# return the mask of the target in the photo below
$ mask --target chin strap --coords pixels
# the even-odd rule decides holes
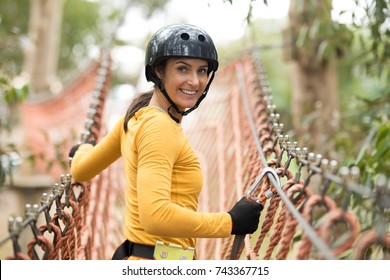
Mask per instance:
[[[174,117],[170,111],[172,107],[178,114],[184,116],[188,115],[191,112],[196,109],[206,96],[208,92],[210,86],[214,78],[215,72],[213,71],[207,85],[206,86],[205,90],[201,96],[193,107],[187,110],[183,111],[178,108],[178,107],[169,96],[165,89],[164,85],[163,84],[160,79],[156,78],[155,82],[160,90],[171,105],[168,109],[168,113],[172,119],[176,121],[178,123],[180,122],[178,118]]]
[[[180,123],[180,120],[173,115],[170,111],[171,108],[173,108],[172,104],[168,109],[167,111],[169,115],[175,122]]]

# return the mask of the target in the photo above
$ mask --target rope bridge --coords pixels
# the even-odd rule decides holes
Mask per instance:
[[[225,211],[231,208],[238,199],[247,194],[250,185],[251,196],[257,197],[265,206],[261,217],[258,231],[251,235],[246,235],[242,244],[233,252],[234,237],[222,239],[199,239],[197,247],[199,259],[265,259],[390,259],[390,228],[385,216],[390,206],[390,192],[388,180],[384,175],[380,175],[371,189],[360,185],[358,167],[338,167],[337,162],[308,151],[306,147],[300,147],[284,133],[285,129],[273,101],[271,89],[261,62],[259,50],[254,50],[240,60],[220,70],[207,97],[198,109],[184,119],[183,128],[199,157],[204,175],[204,185],[200,199],[199,211]],[[9,236],[0,243],[12,242],[14,254],[8,259],[110,259],[115,249],[123,240],[122,232],[124,205],[124,184],[121,164],[119,160],[91,181],[82,183],[74,182],[69,175],[62,175],[59,183],[55,184],[51,194],[43,193],[40,204],[26,205],[25,217],[8,217]],[[89,107],[81,141],[98,140],[107,132],[103,121],[110,80],[110,58],[108,54],[101,59],[92,100]],[[378,215],[363,223],[346,202],[355,195],[373,201]],[[21,248],[18,240],[21,232],[31,228],[32,236],[27,248]],[[343,189],[345,195],[342,201],[331,193],[332,186]],[[44,216],[44,224],[37,226],[39,216]],[[263,172],[272,169],[278,178],[274,177],[271,172]],[[374,255],[375,248],[380,248],[380,253]]]

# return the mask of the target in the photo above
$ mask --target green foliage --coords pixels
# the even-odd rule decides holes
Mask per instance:
[[[253,12],[253,5],[255,1],[258,1],[256,0],[251,0],[249,4],[249,6],[246,18],[244,19],[249,23],[251,23]],[[233,4],[233,0],[223,0],[223,2],[230,2],[228,3]],[[263,3],[266,5],[268,5],[268,1],[267,0],[263,0]]]
[[[381,173],[390,174],[389,152],[390,138],[389,124],[390,116],[390,96],[388,88],[383,84],[372,78],[359,76],[350,79],[348,85],[344,85],[341,89],[341,106],[342,110],[340,132],[336,134],[334,138],[336,150],[346,158],[346,163],[352,163],[361,167],[362,174],[372,175],[376,173]],[[375,137],[380,137],[376,140],[375,141]]]
[[[365,16],[361,21],[355,20],[352,25],[355,36],[355,39],[361,50],[360,54],[356,58],[361,65],[364,72],[372,76],[375,76],[383,79],[389,86],[390,74],[390,30],[388,21],[390,14],[390,2],[385,0],[375,0],[371,1],[366,1],[365,6],[361,6],[365,12]],[[353,13],[353,18],[356,19],[355,13]]]
[[[335,59],[339,59],[347,53],[353,41],[353,35],[351,31],[346,25],[332,20],[331,15],[332,6],[330,1],[297,1],[297,7],[296,11],[298,15],[296,25],[293,25],[292,33],[293,47],[293,54],[295,57],[308,56],[308,64],[323,63]]]
[[[376,129],[376,134],[370,146],[366,150],[362,156],[356,163],[362,171],[363,176],[362,181],[368,184],[373,185],[375,175],[382,173],[383,174],[389,174],[390,168],[390,121],[385,123],[381,123]]]
[[[298,1],[301,14],[299,27],[296,31],[296,55],[311,53],[310,63],[324,63],[335,58],[339,64],[340,106],[340,130],[328,141],[334,143],[333,149],[330,153],[330,158],[335,159],[339,162],[339,166],[357,166],[360,171],[360,182],[364,189],[372,196],[359,195],[333,183],[327,193],[335,200],[336,204],[349,209],[356,213],[363,230],[370,228],[377,228],[384,225],[386,230],[390,230],[390,211],[381,211],[375,183],[381,173],[390,178],[390,89],[389,82],[390,62],[389,64],[390,50],[389,37],[390,31],[388,23],[389,14],[389,2],[379,0],[369,2],[366,11],[366,20],[360,24],[348,25],[332,21],[330,15],[331,8],[330,1]],[[277,103],[279,91],[275,91],[275,85],[280,84],[282,80],[275,80],[271,83],[273,90],[274,99]],[[271,74],[273,68],[279,68],[271,63],[267,64],[266,68],[270,79],[279,73]],[[373,249],[369,252],[373,258],[381,255]],[[341,257],[349,259],[351,252],[347,252]],[[390,198],[383,195],[382,201]],[[362,1],[357,1],[357,5],[361,5]]]
[[[100,25],[99,20],[100,16],[99,11],[99,3],[90,1],[64,0],[60,51],[59,64],[59,72],[60,76],[66,76],[70,74],[79,72],[90,60],[88,52],[89,49],[95,46],[100,46],[103,42],[105,34]]]
[[[6,75],[0,72],[0,136],[0,140],[3,140],[3,135],[7,132],[11,132],[13,124],[14,112],[11,111],[16,105],[24,101],[28,94],[28,85],[24,85],[21,87],[15,87],[10,80]],[[12,143],[3,143],[0,141],[0,187],[2,187],[6,180],[6,176],[8,176],[12,179],[12,162],[10,161],[12,152],[17,153],[16,146]]]
[[[30,0],[19,0],[17,1],[0,1],[0,69],[5,73],[12,75],[20,73],[23,59],[23,53],[21,47],[25,42],[27,31],[29,16]]]
[[[376,79],[368,77],[356,76],[350,80],[347,87],[342,88],[343,110],[342,120],[340,130],[333,138],[335,145],[335,153],[337,153],[342,165],[351,166],[357,166],[360,171],[360,183],[366,191],[375,194],[375,182],[380,174],[390,177],[390,96],[387,88]],[[331,189],[333,196],[340,201],[344,201],[356,214],[359,218],[363,230],[379,224],[384,220],[390,221],[390,211],[382,213],[379,208],[378,199],[375,195],[369,197],[358,195],[351,196],[346,189],[333,185]],[[384,195],[383,199],[387,199]]]
[[[16,105],[21,103],[28,97],[29,89],[28,84],[16,85],[10,80],[9,76],[4,73],[0,72],[0,133],[4,133],[3,129],[4,130],[10,132],[12,127],[14,124],[14,120],[17,116],[16,117],[16,112],[12,112]],[[0,141],[0,149],[2,143]]]
[[[24,85],[21,87],[16,87],[12,85],[8,78],[0,76],[0,96],[7,105],[11,105],[19,103],[22,103],[26,98],[28,94],[29,90],[28,85]],[[0,102],[2,101],[1,99]]]

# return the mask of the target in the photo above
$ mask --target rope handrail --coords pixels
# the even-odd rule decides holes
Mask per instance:
[[[315,245],[324,255],[328,259],[335,259],[335,257],[332,253],[328,246],[319,238],[313,230],[311,226],[304,220],[295,208],[293,204],[287,196],[283,191],[271,174],[267,174],[268,178],[291,213],[299,222],[308,234],[308,235]],[[258,137],[256,131],[250,107],[249,102],[246,96],[247,92],[246,87],[244,80],[242,66],[237,63],[236,70],[241,89],[241,95],[245,106],[253,137],[256,143],[257,149],[261,158],[262,163],[264,167],[268,167],[267,161],[264,154]]]
[[[67,230],[72,219],[80,222],[80,218],[74,209],[79,204],[84,206],[83,221],[85,224],[88,214],[88,208],[91,182],[77,183],[79,182],[72,182],[70,174],[65,175],[61,175],[61,184],[56,183],[53,188],[53,194],[42,193],[41,206],[37,204],[31,205],[27,203],[25,211],[25,220],[20,216],[15,217],[11,216],[8,220],[8,227],[9,235],[0,242],[0,247],[7,241],[12,240],[14,249],[14,259],[27,258],[24,254],[21,254],[18,239],[22,231],[30,225],[33,229],[35,239],[38,243],[37,235],[41,234],[39,229],[36,229],[36,223],[40,214],[44,213],[46,221],[45,229],[51,234],[56,227],[52,222],[49,212],[54,204],[56,205],[56,211],[55,215],[57,219],[65,218],[66,222],[62,235],[70,234]],[[98,140],[99,135],[102,131],[102,120],[103,110],[109,86],[111,70],[111,50],[114,43],[117,29],[121,25],[125,18],[125,13],[115,18],[112,24],[111,31],[102,45],[101,50],[100,64],[98,70],[94,89],[92,95],[92,99],[89,106],[85,123],[85,129],[82,133],[80,139],[82,144],[91,140]],[[85,230],[85,226],[78,224],[76,230],[78,234],[78,238],[82,238],[81,231]],[[73,208],[72,214],[68,217],[68,213],[62,211],[67,207]],[[77,187],[81,187],[80,195],[77,198],[73,190]],[[127,1],[124,5],[123,10],[127,10],[131,3]],[[71,240],[70,246],[74,247],[74,240]],[[74,255],[65,258],[77,258]],[[53,254],[45,255],[46,258]],[[91,243],[90,239],[85,243]],[[78,244],[83,247],[85,244]],[[63,251],[67,251],[64,246]],[[88,255],[87,248],[85,254]],[[71,164],[71,158],[68,163]],[[58,259],[58,256],[53,257]]]
[[[347,190],[352,191],[364,197],[374,197],[375,193],[371,190],[366,188],[358,183],[359,173],[359,169],[352,166],[350,170],[346,167],[341,167],[339,170],[342,176],[341,177],[334,174],[336,172],[328,172],[328,159],[321,159],[321,155],[317,154],[320,158],[320,162],[315,164],[310,160],[304,157],[299,157],[300,148],[297,147],[297,142],[294,142],[293,147],[287,147],[292,141],[283,141],[279,139],[284,137],[290,138],[288,136],[278,133],[276,141],[279,141],[282,149],[288,152],[288,156],[292,159],[296,158],[299,163],[308,168],[308,170],[320,175],[325,179],[335,183],[340,186],[344,186]],[[263,87],[263,92],[269,95],[262,96],[267,101],[268,105],[274,112],[276,109],[276,105],[272,104],[272,98],[271,91],[267,82],[267,87]],[[266,80],[266,74],[259,66],[259,51],[256,50],[252,53],[255,60],[255,65],[260,73],[260,80]],[[372,139],[376,129],[372,129],[366,139]],[[266,161],[265,156],[262,156],[263,165]],[[284,126],[282,123],[274,123],[274,125]],[[332,161],[331,164],[337,165],[337,161]],[[257,143],[259,151],[261,147]],[[361,156],[362,150],[359,154],[359,159]],[[259,86],[262,86],[261,81]],[[256,131],[253,127],[252,130]],[[312,153],[312,156],[316,154]]]
[[[275,138],[271,150],[275,151],[277,167],[281,166],[283,154],[286,150],[288,158],[284,167],[284,171],[281,177],[285,176],[286,172],[292,159],[296,159],[298,166],[298,171],[294,182],[298,183],[300,176],[300,172],[303,167],[307,167],[308,175],[304,184],[304,189],[308,184],[311,176],[318,174],[322,177],[322,197],[324,196],[330,184],[334,183],[345,188],[348,192],[357,194],[364,198],[374,198],[378,203],[382,216],[385,209],[389,209],[390,197],[390,188],[379,178],[385,176],[379,176],[377,181],[374,184],[374,189],[370,190],[359,184],[359,170],[357,166],[339,168],[340,177],[336,175],[337,162],[323,159],[321,155],[307,152],[307,148],[301,149],[297,147],[297,142],[290,142],[288,135],[283,135],[284,124],[278,123],[280,116],[276,111],[276,107],[272,102],[271,90],[265,74],[264,70],[259,68],[260,63],[258,49],[251,53],[251,57],[254,62],[258,79],[254,82],[261,88],[260,97],[267,104],[265,110],[268,115],[268,124],[272,125],[271,135],[273,134]],[[320,236],[327,236],[326,233],[319,234],[304,218],[272,176],[268,173],[268,178],[270,182],[276,190],[290,212],[300,224],[305,233],[324,258],[329,259],[335,259],[338,252],[328,246]],[[269,148],[262,148],[258,134],[259,127],[256,127],[255,123],[247,95],[248,91],[246,87],[244,71],[241,63],[237,63],[235,69],[236,74],[239,84],[241,97],[243,101],[251,130],[263,168],[268,168],[266,157],[263,153]],[[348,205],[344,202],[342,206],[343,216],[348,217],[350,221],[353,217],[345,211]],[[276,152],[275,149],[279,141],[281,152]],[[379,195],[385,196],[385,198],[379,199]],[[356,239],[356,227],[353,233]],[[329,217],[327,223],[332,223]],[[374,132],[370,133],[371,138]]]
[[[70,187],[70,175],[68,174],[67,176],[63,175],[61,177],[62,183],[60,186],[57,182],[53,188],[53,194],[47,195],[47,193],[42,193],[41,203],[41,207],[37,204],[26,204],[25,209],[26,219],[23,220],[21,217],[9,217],[8,222],[9,231],[10,233],[7,237],[0,241],[0,246],[9,240],[18,237],[23,230],[24,229],[32,224],[37,222],[38,217],[42,212],[46,215],[51,208],[53,203],[57,203],[57,211],[60,207],[58,203],[62,198],[65,192],[67,198],[69,193]],[[46,219],[48,225],[50,220]]]
[[[12,216],[8,218],[8,227],[9,235],[0,242],[0,246],[12,239],[14,251],[14,259],[20,258],[20,247],[18,243],[19,236],[26,227],[31,226],[33,230],[35,241],[41,243],[38,239],[42,233],[35,227],[40,214],[44,214],[46,222],[46,229],[50,234],[52,231],[52,219],[49,212],[52,208],[55,208],[55,214],[53,219],[64,219],[64,229],[61,231],[64,239],[72,230],[68,231],[68,227],[72,227],[73,225],[76,213],[74,208],[77,207],[77,203],[82,204],[88,203],[83,196],[89,196],[88,187],[92,182],[77,183],[79,182],[72,182],[71,174],[61,175],[61,183],[55,183],[52,189],[52,194],[42,193],[40,205],[36,204],[25,204],[25,220],[21,216],[15,217]],[[81,143],[84,143],[92,139],[97,140],[101,132],[103,110],[110,80],[111,66],[111,58],[109,50],[104,50],[102,54],[99,67],[97,71],[96,81],[85,123],[85,129],[81,136]],[[73,252],[68,251],[63,249],[63,257],[67,259],[74,259]],[[68,249],[74,248],[74,236],[69,241],[64,242]],[[81,191],[78,197],[74,194],[74,187],[81,187]],[[30,248],[29,253],[31,258],[37,258],[36,254]],[[68,207],[72,209],[72,215],[63,210]],[[44,255],[45,258],[53,255],[49,253]]]

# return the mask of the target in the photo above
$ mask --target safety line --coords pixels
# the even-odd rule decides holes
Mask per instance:
[[[325,258],[329,260],[333,260],[337,259],[333,254],[331,250],[317,235],[311,226],[304,220],[300,214],[295,208],[292,202],[288,198],[276,181],[269,172],[267,175],[270,181],[277,191],[279,195],[290,212],[300,224],[305,231],[305,232],[312,242],[315,247],[322,252],[322,254]],[[245,107],[248,118],[253,136],[264,168],[268,166],[266,158],[262,150],[261,144],[257,134],[248,98],[247,97],[247,89],[245,83],[242,64],[237,62],[236,67],[236,73],[239,83],[241,96]]]

